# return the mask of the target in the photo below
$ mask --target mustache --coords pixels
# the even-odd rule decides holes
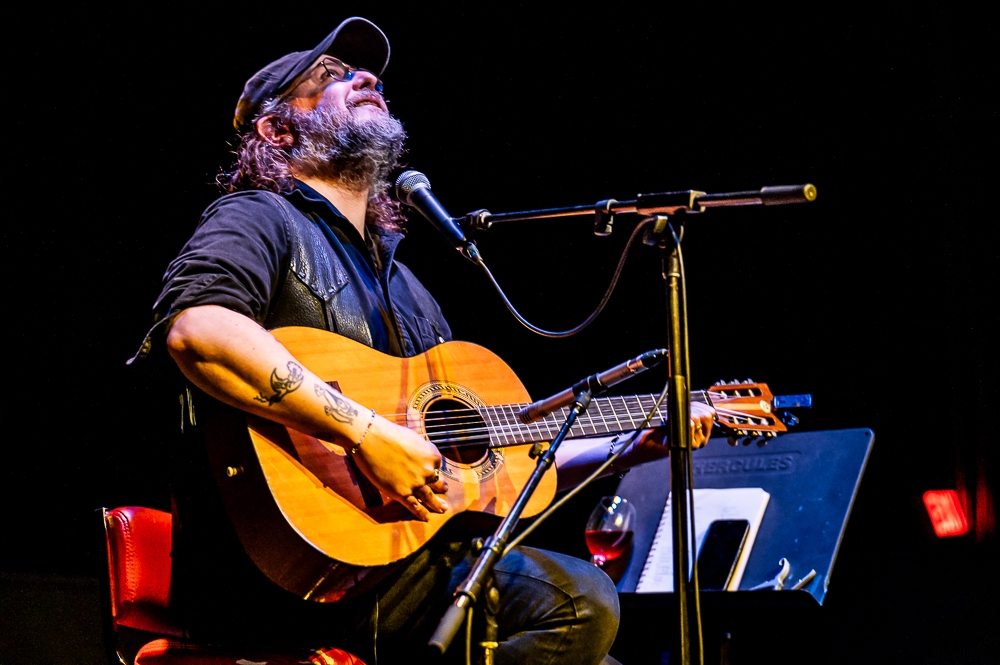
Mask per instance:
[[[384,96],[379,92],[371,90],[364,90],[357,94],[351,101],[345,105],[349,108],[353,108],[367,101],[373,101],[377,103],[385,102]]]

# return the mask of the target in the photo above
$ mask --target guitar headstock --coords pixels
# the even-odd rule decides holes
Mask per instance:
[[[766,384],[748,381],[718,382],[706,391],[716,412],[716,424],[728,432],[731,444],[735,438],[743,438],[745,444],[754,439],[769,439],[789,430],[775,412],[774,397]]]

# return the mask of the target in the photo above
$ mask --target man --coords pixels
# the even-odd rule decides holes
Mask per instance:
[[[164,289],[154,308],[158,321],[143,347],[143,357],[164,347],[185,377],[185,433],[176,457],[174,561],[178,603],[193,637],[218,641],[233,639],[347,647],[369,662],[398,662],[420,654],[469,565],[469,545],[435,539],[388,576],[357,577],[342,601],[327,604],[307,601],[267,583],[243,553],[208,474],[204,446],[206,414],[229,408],[260,416],[343,447],[357,468],[384,496],[404,506],[418,521],[449,510],[439,450],[424,437],[383,417],[320,380],[267,331],[289,325],[323,328],[394,356],[413,356],[450,339],[451,332],[435,300],[406,268],[393,260],[403,216],[387,194],[389,173],[397,164],[405,135],[400,123],[388,113],[379,79],[388,61],[389,45],[382,31],[365,19],[348,18],[312,51],[292,53],[270,64],[247,82],[233,121],[241,134],[236,167],[221,180],[229,192],[207,208],[195,233],[166,272]],[[495,580],[500,591],[498,663],[596,663],[605,658],[617,631],[618,609],[615,588],[601,570],[576,558],[519,547],[500,562]],[[608,440],[567,441],[557,462],[562,479],[576,480],[608,455]],[[620,460],[630,465],[664,455],[663,432],[649,431]],[[712,426],[712,410],[693,404],[693,445],[703,445]],[[453,647],[446,656],[460,659],[463,650]]]

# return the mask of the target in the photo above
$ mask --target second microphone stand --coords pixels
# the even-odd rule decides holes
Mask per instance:
[[[593,391],[587,387],[577,393],[564,423],[557,435],[545,450],[533,449],[531,454],[537,458],[536,466],[509,512],[503,519],[494,534],[485,541],[476,562],[466,579],[455,592],[455,600],[445,613],[428,645],[442,654],[447,650],[470,610],[482,596],[486,601],[487,627],[496,626],[491,623],[496,610],[495,606],[498,599],[493,588],[493,570],[502,557],[509,539],[517,525],[521,515],[545,473],[555,463],[555,452],[580,414],[586,411],[593,396]],[[496,648],[495,636],[488,633],[483,645],[485,652],[484,664],[493,665],[492,650]]]

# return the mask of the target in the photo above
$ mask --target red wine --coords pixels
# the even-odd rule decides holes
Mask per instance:
[[[585,537],[587,546],[592,555],[603,558],[606,562],[616,558],[627,551],[631,544],[633,537],[633,530],[617,531],[586,530]]]

